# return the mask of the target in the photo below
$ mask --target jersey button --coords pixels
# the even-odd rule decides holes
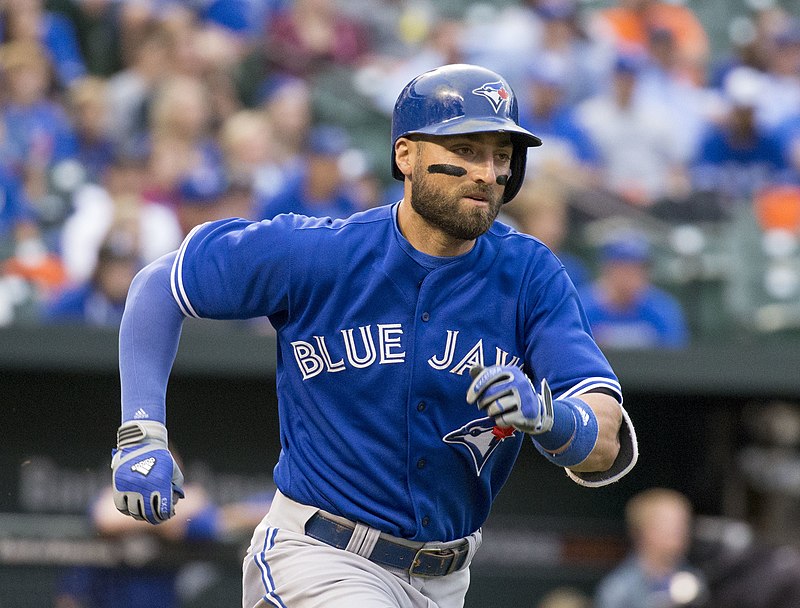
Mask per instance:
[[[429,321],[430,317],[430,315],[428,312],[424,312],[421,316],[422,321],[426,322]]]
[[[430,519],[428,516],[424,516],[421,521],[423,527],[427,527],[430,523]]]
[[[422,401],[417,404],[417,409],[419,412],[423,412],[426,408],[426,403],[423,401]]]
[[[417,462],[417,468],[419,469],[423,469],[426,465],[426,461],[424,458],[420,458]]]

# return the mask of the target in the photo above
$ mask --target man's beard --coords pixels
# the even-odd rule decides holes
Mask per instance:
[[[452,238],[466,241],[475,239],[489,229],[499,213],[502,203],[502,195],[496,195],[492,186],[475,184],[465,185],[447,194],[433,185],[421,167],[415,167],[412,177],[411,207],[430,224]],[[476,206],[465,210],[461,209],[461,198],[471,195],[479,195],[487,200],[488,208],[483,208]]]

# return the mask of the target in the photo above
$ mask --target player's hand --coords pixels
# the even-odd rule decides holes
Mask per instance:
[[[167,430],[161,423],[152,421],[129,421],[119,427],[117,447],[112,453],[112,477],[114,502],[117,509],[122,513],[153,524],[158,524],[164,522],[175,514],[175,505],[179,499],[185,496],[182,488],[184,477],[167,446]]]
[[[510,426],[529,434],[538,434],[547,432],[552,428],[554,419],[552,400],[552,395],[546,380],[542,381],[542,395],[536,393],[528,377],[516,366],[495,366],[486,368],[474,367],[469,371],[473,379],[467,393],[467,402],[476,404],[478,408],[494,419],[498,426]]]

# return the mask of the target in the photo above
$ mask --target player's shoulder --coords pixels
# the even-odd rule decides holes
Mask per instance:
[[[234,236],[247,239],[248,235],[256,240],[260,237],[277,237],[281,234],[287,235],[294,234],[333,234],[351,227],[370,225],[381,222],[391,223],[390,208],[377,207],[356,213],[349,217],[341,219],[328,217],[317,217],[294,213],[281,213],[269,219],[256,220],[234,217],[207,222],[196,227],[186,239],[191,240],[206,239],[212,237]]]
[[[295,249],[313,249],[323,256],[327,255],[339,257],[340,255],[353,256],[356,252],[375,248],[380,243],[387,243],[394,226],[390,206],[381,206],[357,212],[345,218],[319,218],[295,217],[293,235]]]
[[[338,231],[366,226],[371,226],[377,223],[386,223],[391,224],[392,218],[391,205],[384,205],[359,211],[345,218],[317,218],[302,216],[296,216],[296,221],[299,229],[308,230],[317,230]]]

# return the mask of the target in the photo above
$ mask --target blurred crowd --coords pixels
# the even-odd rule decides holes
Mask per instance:
[[[654,486],[645,489],[632,496],[625,505],[625,521],[629,548],[624,558],[602,576],[588,593],[569,586],[557,587],[538,604],[536,608],[793,608],[800,600],[800,549],[783,539],[767,541],[761,537],[759,528],[743,520],[698,516],[688,496],[672,488]]]
[[[776,2],[753,2],[747,13],[732,20],[726,49],[714,51],[707,29],[689,5],[655,0],[470,2],[419,0],[3,0],[0,15],[0,326],[23,322],[74,322],[114,327],[119,321],[128,284],[139,267],[176,248],[193,225],[229,215],[261,220],[285,212],[343,217],[364,208],[399,200],[401,189],[389,174],[389,123],[395,97],[414,75],[444,63],[478,63],[504,74],[519,96],[521,123],[546,143],[530,155],[526,188],[504,211],[505,220],[547,242],[563,260],[584,299],[600,343],[618,347],[680,347],[690,342],[693,327],[676,297],[655,283],[654,258],[665,244],[685,256],[702,250],[705,232],[675,231],[686,224],[713,231],[750,213],[778,267],[765,286],[788,301],[800,290],[800,275],[791,264],[800,227],[800,23]]]

